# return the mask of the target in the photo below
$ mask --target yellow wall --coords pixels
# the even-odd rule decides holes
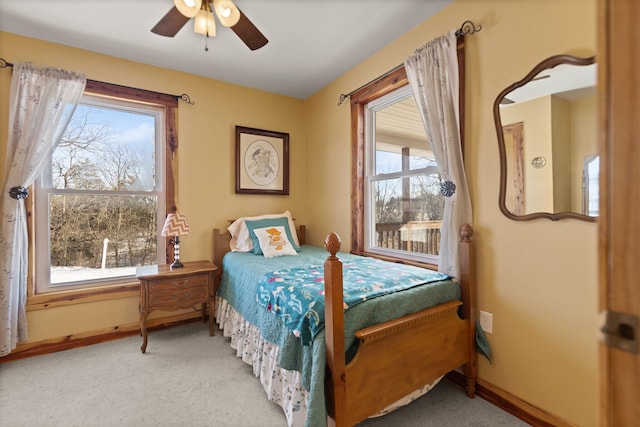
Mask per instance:
[[[41,66],[48,65],[84,73],[90,79],[172,94],[188,93],[196,105],[179,104],[179,156],[177,197],[179,210],[188,215],[192,235],[181,239],[181,261],[211,259],[212,227],[226,227],[228,220],[239,216],[290,210],[301,223],[307,223],[306,194],[306,132],[303,112],[303,101],[204,78],[6,33],[0,33],[0,55],[9,62],[29,61]],[[290,133],[290,196],[235,195],[235,125]],[[28,312],[29,342],[33,342],[138,322],[137,298],[125,298],[115,301],[98,302]],[[6,148],[10,70],[0,70],[0,139],[3,171]],[[153,312],[151,318],[166,315],[161,312]]]
[[[593,114],[596,109],[596,96],[588,96],[572,102],[571,105],[571,149],[572,193],[572,210],[578,212],[582,212],[582,175],[584,168],[585,156],[597,154],[597,122]]]
[[[597,143],[595,114],[596,110],[596,96],[587,96],[571,101],[558,96],[545,96],[528,101],[504,106],[500,108],[501,121],[503,125],[523,122],[524,153],[525,213],[542,212],[582,212],[582,178],[585,156],[596,152]],[[545,167],[537,169],[531,166],[531,160],[537,156],[543,156],[546,160]]]
[[[554,212],[554,193],[553,189],[554,183],[554,168],[555,160],[553,150],[553,141],[551,115],[551,96],[545,96],[528,101],[504,106],[500,111],[501,119],[503,125],[523,122],[523,151],[524,193],[525,213],[546,212]],[[541,155],[547,160],[544,168],[535,168],[531,166],[531,159]]]
[[[459,0],[434,17],[398,39],[308,99],[301,101],[84,51],[0,33],[0,54],[12,62],[25,60],[87,73],[88,78],[175,94],[187,93],[197,102],[195,106],[180,105],[180,160],[178,197],[180,210],[188,214],[193,234],[183,240],[182,260],[210,258],[211,227],[223,227],[226,220],[240,215],[288,209],[303,223],[308,224],[311,243],[319,244],[330,230],[341,234],[345,248],[349,250],[351,223],[350,200],[351,165],[349,105],[336,106],[339,95],[355,88],[401,63],[417,47],[470,19],[483,25],[482,32],[467,39],[466,58],[466,159],[476,228],[478,292],[479,308],[494,314],[494,333],[488,336],[493,349],[493,365],[480,357],[479,368],[481,380],[501,388],[550,413],[581,426],[597,425],[596,268],[596,224],[572,220],[513,222],[502,215],[498,208],[499,162],[492,107],[496,95],[546,57],[561,53],[590,56],[596,52],[596,13],[595,0]],[[234,124],[291,133],[291,197],[238,196],[234,194]],[[79,305],[29,313],[31,341],[137,321],[136,299]],[[0,71],[0,128],[5,129],[8,88],[7,71]],[[0,150],[4,156],[7,132],[0,133]]]
[[[494,314],[493,334],[488,336],[494,352],[493,365],[481,357],[479,367],[480,378],[572,423],[582,426],[597,425],[597,271],[596,266],[597,224],[573,220],[550,221],[545,219],[523,222],[510,221],[498,210],[499,170],[497,141],[492,116],[493,102],[500,91],[523,76],[544,58],[561,53],[586,57],[594,54],[596,47],[596,4],[590,0],[459,0],[431,19],[398,39],[308,99],[305,106],[309,157],[307,191],[315,196],[308,198],[311,242],[317,245],[328,231],[337,231],[347,247],[351,241],[350,187],[345,185],[351,179],[349,105],[336,106],[339,95],[350,91],[399,64],[419,46],[470,19],[483,25],[481,32],[466,39],[466,162],[471,191],[476,233],[479,308]]]
[[[570,157],[571,151],[571,105],[569,101],[556,96],[550,96],[551,108],[552,143],[553,161],[553,212],[571,211],[571,161]]]

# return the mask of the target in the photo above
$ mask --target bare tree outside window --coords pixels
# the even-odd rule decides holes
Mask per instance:
[[[440,193],[441,179],[437,163],[432,152],[413,99],[408,92],[405,97],[391,96],[392,100],[388,102],[384,101],[371,107],[370,119],[374,125],[375,131],[366,149],[374,149],[373,163],[367,167],[369,171],[368,182],[372,202],[364,209],[371,209],[371,222],[375,229],[368,243],[368,248],[386,253],[387,249],[403,251],[422,257],[427,256],[435,260],[439,252],[440,230],[444,208],[444,198]]]
[[[96,103],[80,103],[60,142],[51,156],[51,167],[43,177],[41,186],[47,195],[48,211],[48,224],[50,271],[50,286],[65,286],[75,282],[135,275],[135,266],[156,264],[158,260],[158,235],[157,231],[159,194],[162,190],[156,165],[159,161],[158,157],[156,128],[157,112],[134,110]]]

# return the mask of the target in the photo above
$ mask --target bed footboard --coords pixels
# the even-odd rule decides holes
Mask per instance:
[[[336,255],[340,248],[340,240],[335,233],[329,234],[324,245],[330,253],[325,264],[325,328],[326,332],[328,425],[333,426],[352,426],[392,404],[406,395],[463,365],[467,383],[467,394],[473,398],[477,376],[475,342],[475,307],[472,283],[473,253],[470,240],[473,230],[467,225],[462,233],[461,254],[463,271],[461,275],[462,301],[452,301],[397,319],[357,331],[355,336],[359,341],[358,351],[349,365],[345,365],[344,332],[344,313],[342,303],[342,263]],[[461,305],[462,318],[457,314]]]

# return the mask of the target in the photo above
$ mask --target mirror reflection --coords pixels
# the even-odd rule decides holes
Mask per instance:
[[[599,158],[597,154],[597,131],[595,90],[596,78],[595,58],[581,58],[565,55],[559,55],[547,59],[539,64],[524,78],[505,89],[496,99],[494,106],[494,118],[498,135],[501,169],[500,208],[505,215],[512,219],[523,220],[545,217],[552,219],[574,218],[592,221],[598,216],[598,190]]]

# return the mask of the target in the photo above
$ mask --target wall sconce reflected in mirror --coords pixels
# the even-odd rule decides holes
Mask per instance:
[[[542,168],[546,165],[546,161],[545,157],[541,156],[536,156],[538,157],[534,157],[531,161],[531,165],[535,168],[538,169]]]

